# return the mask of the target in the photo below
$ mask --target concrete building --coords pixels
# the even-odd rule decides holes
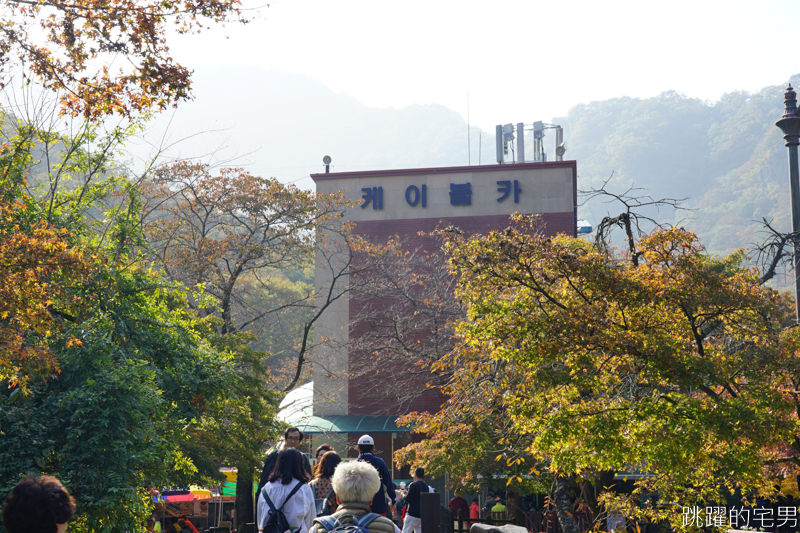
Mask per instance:
[[[431,246],[431,240],[417,233],[432,231],[442,224],[453,225],[468,233],[486,233],[508,227],[511,213],[541,214],[548,234],[565,233],[574,236],[576,232],[577,170],[575,160],[512,164],[320,174],[312,174],[319,194],[341,191],[358,204],[346,212],[345,218],[355,223],[355,233],[374,242],[383,242],[395,235],[405,236],[409,248]],[[386,388],[403,386],[403,375],[391,375],[348,377],[348,372],[357,362],[344,346],[351,335],[358,335],[358,331],[352,327],[354,303],[344,297],[335,304],[315,327],[315,346],[319,347],[314,354],[313,410],[309,413],[307,396],[302,418],[297,418],[297,425],[312,435],[311,448],[322,442],[330,442],[340,452],[354,443],[361,434],[368,433],[376,439],[376,453],[390,465],[392,452],[412,440],[405,429],[396,427],[397,416],[413,411],[437,411],[443,399],[437,392],[427,392],[402,406],[383,401],[378,408],[363,392],[368,389],[364,380],[379,379]],[[330,265],[319,262],[316,267],[316,285],[320,290],[331,283]],[[400,479],[409,478],[408,473],[395,470],[393,474]],[[318,342],[323,338],[339,341],[328,345]]]

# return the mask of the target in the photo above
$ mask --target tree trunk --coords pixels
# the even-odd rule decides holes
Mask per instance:
[[[254,475],[252,466],[239,466],[237,475],[235,509],[235,523],[233,527],[240,530],[246,523],[253,523],[255,520],[255,510],[253,502],[253,489]]]
[[[556,481],[555,500],[555,505],[557,514],[563,533],[580,533],[578,529],[571,510],[571,504],[569,496],[569,487],[568,478],[564,477],[558,477]]]
[[[582,492],[583,497],[590,509],[591,513],[590,520],[594,523],[595,518],[604,513],[605,509],[597,500],[595,495],[595,491],[601,492],[607,488],[612,488],[615,484],[614,478],[615,471],[601,471],[593,483],[585,482]]]
[[[525,521],[522,504],[521,494],[515,491],[507,491],[507,505],[509,512],[509,517],[513,519],[515,525],[525,526]]]

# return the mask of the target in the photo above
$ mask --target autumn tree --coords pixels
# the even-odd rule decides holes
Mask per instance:
[[[76,303],[69,288],[87,278],[88,267],[82,250],[73,245],[65,228],[53,228],[33,214],[36,205],[31,198],[15,193],[25,181],[19,169],[29,157],[25,148],[4,143],[0,148],[0,172],[2,187],[0,201],[0,267],[4,273],[0,282],[0,378],[18,393],[26,393],[28,383],[31,379],[47,377],[60,370],[48,342],[57,335],[58,325],[52,310],[64,306],[70,307]],[[72,337],[69,342],[78,342]]]
[[[339,215],[345,206],[340,195],[316,195],[276,181],[251,175],[241,169],[227,168],[214,172],[208,165],[183,162],[162,168],[146,183],[144,229],[153,262],[167,277],[184,285],[190,305],[203,317],[216,318],[216,338],[211,342],[231,345],[247,393],[238,395],[248,405],[228,403],[228,414],[209,426],[210,431],[200,438],[219,441],[220,431],[211,431],[211,426],[228,433],[228,438],[240,440],[238,448],[229,450],[225,458],[238,467],[237,495],[241,491],[243,498],[237,500],[237,519],[248,522],[253,515],[251,494],[254,471],[263,459],[262,446],[275,436],[274,408],[266,405],[309,378],[314,324],[330,305],[358,284],[349,283],[358,254],[354,245],[360,240],[349,234]],[[304,282],[305,273],[317,258],[330,267],[330,284],[317,294],[312,283]],[[198,298],[198,294],[214,297],[214,302]],[[248,402],[262,401],[262,409]],[[230,424],[236,418],[241,424]]]
[[[0,449],[0,492],[6,495],[21,477],[30,472],[58,475],[79,501],[75,527],[89,531],[109,531],[119,527],[138,532],[151,510],[150,487],[201,480],[184,447],[186,433],[228,399],[227,383],[236,375],[227,349],[213,346],[201,335],[206,323],[186,305],[184,294],[140,263],[133,247],[139,242],[138,216],[128,217],[138,206],[132,190],[113,185],[127,183],[104,172],[90,176],[98,164],[89,140],[60,138],[61,150],[52,152],[52,166],[39,164],[41,138],[57,138],[53,132],[39,131],[22,122],[18,129],[6,128],[0,155],[0,240],[3,347],[0,351]],[[80,213],[91,212],[104,222],[99,225]],[[55,176],[73,184],[62,188],[55,184]]]
[[[57,0],[8,0],[0,10],[0,66],[2,74],[0,85],[7,83],[16,72],[24,82],[35,81],[59,96],[61,113],[99,120],[113,114],[130,117],[144,111],[161,110],[190,97],[192,72],[172,59],[167,36],[169,30],[183,34],[199,33],[212,25],[228,21],[245,22],[239,0],[185,0],[169,1],[143,0],[113,0],[100,4],[90,0],[61,1]],[[125,60],[121,67],[111,67],[117,59]]]
[[[517,226],[485,236],[449,236],[444,247],[459,278],[458,293],[468,307],[468,319],[457,325],[461,345],[437,368],[454,376],[444,390],[451,398],[436,415],[411,417],[430,438],[401,452],[400,459],[441,465],[456,453],[472,453],[469,441],[452,435],[473,434],[488,426],[500,438],[494,447],[501,465],[524,466],[531,475],[545,470],[556,478],[555,504],[564,531],[575,532],[566,495],[569,480],[590,480],[602,494],[604,472],[638,471],[634,498],[658,493],[661,500],[690,505],[724,501],[728,490],[771,492],[769,465],[797,463],[797,363],[794,330],[784,332],[779,325],[785,311],[777,294],[762,285],[758,271],[745,267],[742,252],[722,259],[708,256],[692,233],[675,228],[663,228],[636,240],[636,254],[603,251],[584,241],[564,236],[545,238],[532,217],[516,217]],[[673,507],[637,506],[608,492],[600,501],[631,515],[675,521],[681,515]]]

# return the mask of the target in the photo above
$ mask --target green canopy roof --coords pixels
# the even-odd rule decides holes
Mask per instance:
[[[312,416],[307,418],[296,426],[304,432],[312,434],[319,433],[388,433],[409,432],[411,427],[398,427],[396,423],[398,415],[384,416],[357,416],[333,415],[324,417]]]

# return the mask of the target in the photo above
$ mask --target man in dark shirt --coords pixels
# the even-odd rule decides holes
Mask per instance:
[[[385,463],[381,458],[375,456],[372,452],[374,445],[374,441],[370,435],[363,435],[358,442],[359,455],[357,460],[370,463],[377,471],[381,482],[381,486],[379,490],[375,495],[370,506],[372,512],[387,517],[387,495],[390,499],[392,503],[396,500],[396,495],[391,476]]]
[[[430,492],[430,488],[424,481],[425,474],[423,468],[419,467],[414,470],[413,481],[409,486],[408,491],[405,499],[408,505],[408,509],[403,526],[402,533],[421,533],[421,519],[420,494]]]
[[[260,494],[261,490],[268,480],[269,476],[277,461],[277,457],[282,449],[287,448],[298,448],[304,437],[303,433],[298,428],[290,427],[285,432],[283,446],[278,446],[267,455],[261,477],[259,482],[257,494]],[[304,467],[309,474],[313,476],[309,458],[303,453]]]

